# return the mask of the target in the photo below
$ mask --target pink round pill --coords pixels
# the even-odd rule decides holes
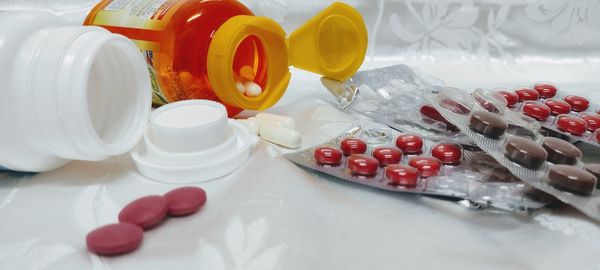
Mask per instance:
[[[161,196],[155,195],[153,196],[149,196],[138,199],[132,202],[123,208],[119,214],[118,219],[120,223],[129,223],[137,225],[141,227],[145,230],[151,229],[161,223],[165,219],[167,212],[167,200]]]
[[[169,192],[164,195],[168,203],[168,211],[169,215],[176,217],[187,216],[195,213],[199,211],[205,204],[207,200],[206,192],[202,189],[197,187],[182,187]]]
[[[143,238],[143,229],[137,225],[126,223],[120,223],[118,224],[114,224],[101,227],[89,233],[86,238],[86,242],[88,250],[99,255],[110,256],[114,256],[128,253],[135,250],[141,245]]]

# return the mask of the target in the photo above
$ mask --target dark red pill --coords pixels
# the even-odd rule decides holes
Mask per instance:
[[[551,113],[551,109],[547,106],[539,102],[535,101],[528,101],[524,103],[523,108],[523,112],[524,114],[533,118],[539,121],[545,121],[550,117]]]
[[[119,222],[135,224],[141,227],[145,230],[151,229],[161,223],[165,219],[168,208],[166,199],[161,196],[155,195],[153,196],[149,196],[138,199],[132,202],[123,208],[119,214],[118,218]]]
[[[564,97],[566,98],[563,99],[570,104],[572,108],[573,111],[578,112],[582,112],[588,109],[590,104],[590,102],[585,98],[578,96],[572,95]]]
[[[423,145],[423,140],[420,136],[414,135],[400,135],[396,140],[396,146],[401,149],[404,154],[418,154],[422,153]]]
[[[456,126],[452,124],[443,117],[440,112],[431,105],[427,104],[422,106],[421,105],[420,112],[423,117],[426,117],[435,121],[444,123],[447,127],[448,130],[457,132],[459,130]]]
[[[536,90],[528,88],[519,88],[521,89],[517,89],[515,92],[517,95],[520,102],[529,101],[535,101],[539,100],[540,96],[538,92]]]
[[[551,114],[555,116],[562,114],[567,114],[571,112],[571,106],[568,102],[558,99],[549,99],[545,101],[545,105],[549,107],[551,111]]]
[[[329,147],[319,147],[315,149],[314,154],[315,159],[318,164],[323,165],[338,165],[340,164],[342,159],[343,153],[341,150],[335,148]]]
[[[449,165],[455,165],[460,164],[462,157],[462,148],[455,144],[442,143],[437,145],[432,148],[432,156],[438,159],[443,163]]]
[[[366,152],[367,148],[367,144],[363,141],[359,139],[353,138],[346,138],[348,139],[343,139],[340,144],[340,146],[344,154],[344,155],[349,156],[355,154],[363,154]]]
[[[388,180],[390,185],[406,187],[416,187],[418,183],[419,175],[419,171],[415,168],[399,164],[394,164],[396,165],[391,165],[386,167],[385,171],[385,175]]]
[[[187,216],[193,214],[197,212],[206,204],[207,198],[206,192],[202,189],[197,187],[183,187],[171,191],[167,193],[163,196],[168,202],[168,212],[170,216],[177,217]]]
[[[540,97],[546,99],[555,97],[558,91],[558,89],[553,85],[552,84],[540,83],[541,84],[537,84],[533,87],[539,93]]]
[[[411,159],[410,158],[409,165],[415,168],[420,172],[422,177],[430,177],[439,175],[442,166],[442,162],[438,159],[433,157],[423,156],[418,156]]]
[[[361,154],[353,154],[348,159],[348,167],[352,172],[354,174],[364,176],[372,176],[376,174],[379,168],[379,164],[378,160],[370,156]]]
[[[508,108],[509,107],[513,107],[517,104],[519,100],[519,96],[513,92],[510,92],[505,90],[501,90],[497,92],[504,97],[507,101]]]
[[[582,119],[576,116],[570,115],[559,115],[558,118],[556,125],[558,129],[567,132],[576,136],[580,136],[584,134],[586,131],[588,127],[587,128],[587,123]]]
[[[596,142],[600,144],[600,131],[598,130],[597,130],[594,135],[594,136],[596,140]]]
[[[581,118],[587,123],[589,131],[594,132],[599,129],[600,129],[600,115],[596,114],[588,113],[583,113],[579,114],[580,119]]]
[[[463,115],[469,114],[471,111],[469,108],[460,102],[454,99],[450,98],[445,98],[441,100],[439,104],[444,108],[449,110],[455,113]]]
[[[135,250],[141,245],[143,238],[143,229],[137,225],[126,223],[120,223],[118,224],[106,225],[95,230],[89,233],[86,238],[86,242],[88,250],[99,255],[110,256],[114,256],[128,253]]]
[[[373,157],[377,159],[378,160],[381,167],[384,167],[389,165],[394,164],[400,163],[403,154],[402,151],[396,148],[390,147],[380,147],[373,150]]]

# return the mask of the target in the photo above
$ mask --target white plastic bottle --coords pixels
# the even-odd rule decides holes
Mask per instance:
[[[142,137],[151,108],[151,87],[146,63],[135,45],[125,37],[113,34],[99,27],[68,26],[65,20],[49,13],[0,11],[0,167],[16,171],[39,172],[55,169],[72,160],[98,161],[127,152],[133,148]]]

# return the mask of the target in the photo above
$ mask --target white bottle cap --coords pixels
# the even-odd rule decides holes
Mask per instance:
[[[158,181],[170,183],[190,183],[207,181],[222,177],[233,172],[245,163],[256,140],[243,125],[227,118],[227,112],[224,106],[216,102],[203,100],[189,100],[166,105],[154,111],[151,117],[149,126],[142,142],[130,153],[141,173],[147,177]]]

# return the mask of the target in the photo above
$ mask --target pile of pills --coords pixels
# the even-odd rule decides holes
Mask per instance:
[[[300,147],[302,143],[302,134],[296,130],[296,124],[294,119],[292,118],[274,114],[266,113],[260,113],[253,117],[238,121],[246,127],[252,134],[260,136],[264,140],[287,148],[294,149]]]
[[[240,93],[249,97],[257,97],[261,95],[263,91],[260,85],[254,82],[256,74],[253,68],[249,66],[244,66],[238,71],[238,76],[239,80],[236,83],[236,88]]]
[[[206,194],[203,189],[195,187],[183,187],[171,191],[162,196],[156,195],[143,197],[130,203],[122,209],[118,216],[119,223],[103,226],[89,233],[86,238],[86,243],[89,251],[104,256],[115,256],[131,252],[138,248],[141,244],[143,239],[143,231],[152,229],[161,224],[168,216],[175,217],[181,217],[191,215],[199,211],[205,205],[207,198]]]
[[[593,104],[586,98],[579,96],[562,94],[553,84],[543,83],[539,83],[530,88],[526,87],[519,88],[514,91],[501,90],[497,92],[507,100],[507,105],[512,111],[519,112],[535,119],[540,122],[543,127],[552,130],[574,137],[579,140],[596,143],[600,143],[600,106]]]

